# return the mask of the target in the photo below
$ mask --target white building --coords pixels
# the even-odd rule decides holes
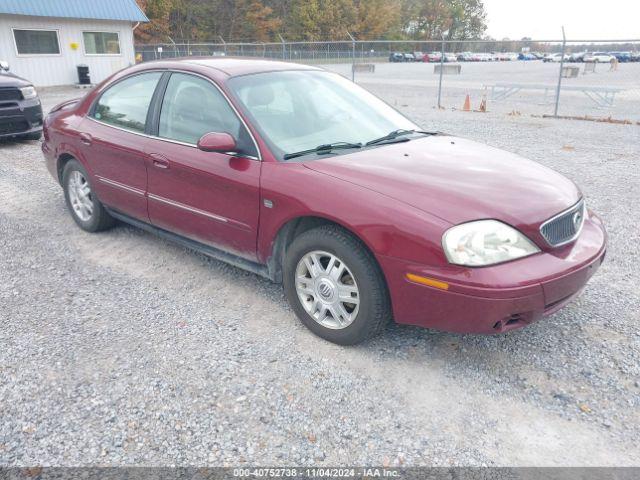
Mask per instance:
[[[78,82],[77,65],[88,65],[92,84],[99,82],[116,71],[135,63],[133,30],[139,23],[149,21],[134,0],[0,0],[0,60],[8,62],[12,72],[31,81],[37,86],[69,85]]]

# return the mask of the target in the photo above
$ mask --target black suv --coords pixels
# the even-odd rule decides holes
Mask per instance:
[[[32,140],[37,140],[41,137],[43,120],[42,107],[36,91],[30,82],[9,72],[9,65],[5,62],[0,62],[0,138],[15,137],[20,137]]]

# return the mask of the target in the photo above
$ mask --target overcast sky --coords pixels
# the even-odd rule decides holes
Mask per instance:
[[[605,1],[581,0],[484,0],[488,19],[488,27],[487,34],[497,39],[508,37],[512,39],[519,39],[526,36],[535,39],[561,39],[561,26],[564,24],[568,39],[640,39],[640,0],[609,0]]]

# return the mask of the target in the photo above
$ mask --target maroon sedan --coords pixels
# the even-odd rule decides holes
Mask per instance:
[[[601,220],[587,208],[582,194],[570,180],[541,165],[500,150],[449,135],[425,131],[380,100],[343,77],[315,68],[277,62],[225,58],[151,62],[120,71],[80,100],[59,104],[45,119],[43,149],[51,175],[62,185],[71,216],[81,228],[91,233],[111,227],[116,218],[283,284],[287,297],[302,322],[319,336],[340,344],[354,344],[378,333],[388,320],[455,332],[498,333],[521,327],[560,309],[579,293],[605,257],[606,235]]]

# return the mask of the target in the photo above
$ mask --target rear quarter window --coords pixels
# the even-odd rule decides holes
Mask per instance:
[[[137,132],[145,132],[147,114],[155,89],[162,74],[161,72],[150,72],[133,76],[123,80],[108,88],[100,97],[94,109],[93,116],[96,120]]]

